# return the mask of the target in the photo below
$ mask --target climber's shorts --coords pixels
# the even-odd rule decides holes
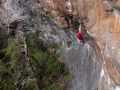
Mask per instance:
[[[84,40],[79,40],[79,43],[84,43]]]

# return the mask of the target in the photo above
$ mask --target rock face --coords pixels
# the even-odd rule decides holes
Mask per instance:
[[[68,88],[68,90],[109,90],[107,89],[108,88],[104,89],[100,87],[99,89],[99,82],[101,77],[102,79],[101,73],[100,75],[101,71],[100,73],[102,66],[101,68],[102,64],[101,61],[97,54],[96,54],[94,50],[90,45],[86,43],[86,45],[85,43],[83,47],[80,43],[79,45],[72,44],[70,48],[67,48],[65,53],[63,53],[63,61],[64,59],[67,65],[68,65],[70,70],[70,74],[72,78]],[[100,86],[102,86],[101,83]],[[107,86],[106,84],[105,86]]]
[[[70,17],[72,15],[74,18],[75,14],[78,19],[79,23],[82,23],[87,31],[87,32],[91,37],[91,39],[87,42],[91,42],[90,45],[91,43],[94,47],[98,46],[100,48],[95,48],[96,51],[102,59],[105,64],[106,68],[106,70],[108,73],[110,78],[118,85],[120,85],[120,73],[119,75],[120,70],[120,66],[119,62],[120,56],[120,49],[119,51],[120,45],[119,46],[120,40],[120,32],[119,17],[120,1],[116,0],[97,0],[99,1],[93,0],[70,0],[66,1],[62,0],[53,0],[52,3],[52,4],[56,5],[55,8],[57,9],[53,9],[49,12],[56,11],[62,13],[63,13],[64,17],[66,17],[66,12]],[[71,8],[65,8],[65,6],[67,7],[68,4]],[[54,14],[54,13],[52,13],[54,17],[56,16]],[[93,40],[96,42],[95,44],[93,41]],[[56,17],[59,17],[58,14]],[[48,1],[50,0],[46,0],[46,2]],[[67,13],[69,11],[71,12],[69,13]],[[46,6],[45,8],[47,9]],[[63,8],[62,10],[60,9]],[[61,5],[62,4],[64,5]],[[59,24],[58,25],[59,27]],[[98,50],[99,49],[101,50]]]
[[[0,27],[5,28],[7,28],[9,35],[13,31],[17,32],[17,30],[32,31],[37,30],[35,29],[41,30],[40,37],[42,39],[48,43],[48,42],[56,44],[61,47],[56,54],[62,60],[65,62],[70,71],[71,79],[69,85],[68,90],[120,90],[119,86],[120,84],[120,28],[120,1],[118,0],[39,0],[5,0],[1,0],[0,3]],[[75,31],[79,26],[80,23],[82,26],[82,32],[83,37],[87,39],[86,43],[83,45],[77,43],[77,40],[75,36]],[[70,44],[70,48],[69,46],[68,44]]]

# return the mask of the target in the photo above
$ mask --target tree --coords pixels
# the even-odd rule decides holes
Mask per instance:
[[[2,85],[0,88],[2,90],[8,90],[6,89],[13,90],[37,90],[53,90],[53,88],[56,88],[56,90],[60,90],[60,88],[61,80],[64,79],[64,75],[67,75],[64,73],[63,67],[64,69],[65,64],[56,60],[55,61],[54,52],[49,52],[47,48],[49,48],[48,45],[49,47],[48,43],[47,46],[43,41],[38,38],[39,32],[37,31],[34,33],[28,34],[22,31],[18,31],[19,35],[15,35],[18,37],[12,36],[10,36],[6,38],[6,42],[2,44],[6,44],[4,45],[6,46],[1,48],[1,52],[4,53],[5,57],[4,60],[0,61],[0,85]],[[53,46],[52,48],[54,48]],[[51,48],[51,45],[50,46]]]

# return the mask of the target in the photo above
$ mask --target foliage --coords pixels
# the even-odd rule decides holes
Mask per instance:
[[[33,80],[30,80],[27,84],[27,88],[29,88],[29,90],[36,90],[36,88],[34,86]]]
[[[0,28],[0,50],[5,47],[6,47],[7,43],[5,42],[7,42],[7,38],[6,31],[4,28]]]
[[[43,90],[61,90],[60,87],[60,85],[58,83],[56,84],[57,83],[50,85],[49,84],[45,84],[44,86],[45,87],[41,89]]]
[[[72,42],[67,42],[67,47],[69,48],[70,47]]]
[[[33,34],[31,34],[27,36],[27,44],[30,51],[31,52],[36,52],[36,50],[39,51],[44,51],[45,48],[43,44],[43,41],[38,38],[39,32],[40,31],[37,31]]]
[[[0,42],[0,51],[5,54],[5,56],[4,60],[0,61],[0,86],[0,90],[36,90],[33,80],[30,70],[25,58],[25,55],[21,54],[21,49],[22,51],[24,47],[23,42],[21,39],[16,40],[16,37],[13,37],[1,36],[0,39],[3,42]],[[28,35],[26,33],[26,37],[28,49],[28,54],[33,56],[38,62],[40,66],[39,68],[38,66],[33,58],[30,58],[33,68],[41,89],[44,90],[59,90],[61,89],[60,85],[62,84],[61,81],[62,80],[64,79],[65,81],[65,75],[67,74],[60,72],[64,71],[65,64],[62,62],[55,60],[54,53],[56,52],[51,52],[47,49],[50,48],[58,48],[57,46],[50,44],[49,45],[44,43],[40,38],[39,40],[39,31],[34,32],[36,33],[32,33]],[[52,84],[49,83],[47,79],[47,78],[51,78],[52,82]],[[3,38],[4,37],[6,38]]]
[[[52,85],[42,90],[60,90],[60,88],[59,84],[52,84]]]

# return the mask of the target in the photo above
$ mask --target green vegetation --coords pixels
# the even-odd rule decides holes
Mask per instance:
[[[36,87],[34,83],[33,77],[36,76],[37,80],[39,84],[40,90],[61,90],[66,86],[69,79],[69,74],[64,71],[65,64],[62,62],[55,60],[54,54],[55,52],[58,48],[56,45],[49,44],[45,44],[43,41],[38,38],[40,32],[38,31],[35,32],[35,33],[27,35],[26,33],[25,36],[27,42],[28,52],[28,56],[30,59],[30,61],[34,71],[34,75],[32,74],[31,74],[28,63],[26,60],[25,55],[25,53],[21,52],[24,48],[24,43],[20,37],[20,39],[12,36],[7,37],[7,35],[5,35],[5,31],[2,30],[4,29],[0,29],[0,35],[1,33],[0,40],[0,90],[36,90]],[[64,85],[63,83],[64,81]]]
[[[70,47],[72,42],[67,42],[67,47],[69,48]]]

